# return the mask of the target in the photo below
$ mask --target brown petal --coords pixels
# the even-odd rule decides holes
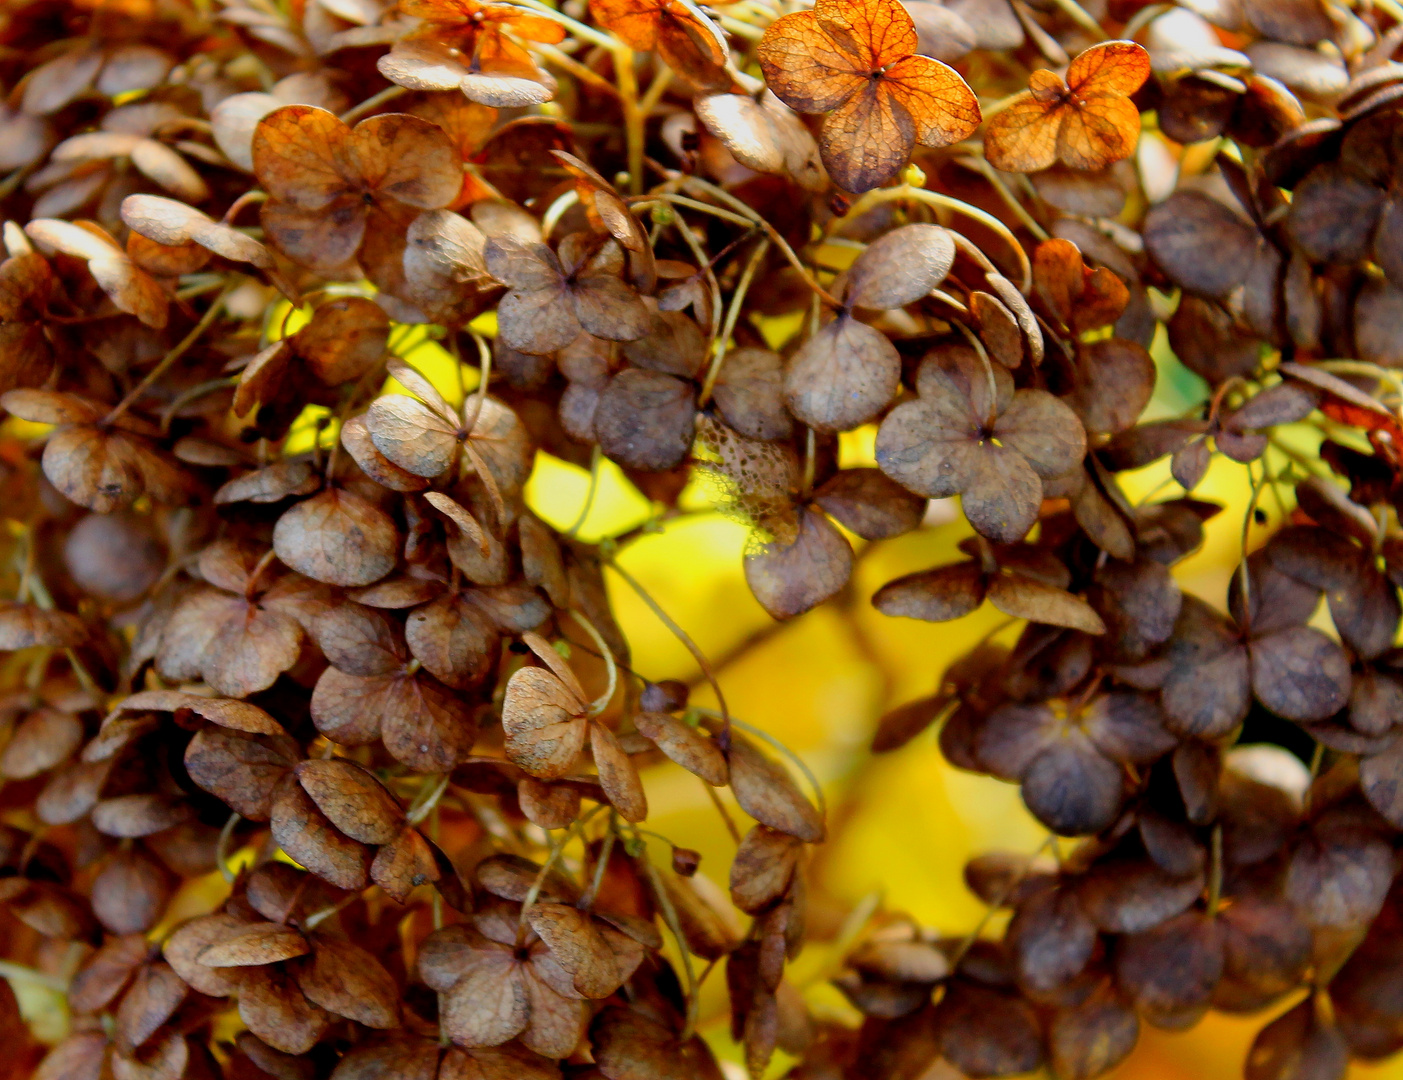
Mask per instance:
[[[925,500],[911,494],[876,468],[844,469],[836,473],[815,492],[814,502],[851,532],[870,540],[890,538],[916,529],[925,510]]]
[[[470,703],[424,673],[392,679],[392,690],[382,724],[382,737],[386,748],[397,760],[413,769],[428,773],[446,773],[470,754],[477,735],[478,726]]]
[[[522,968],[508,951],[487,951],[476,955],[467,970],[440,1000],[441,1024],[455,1043],[470,1047],[500,1045],[520,1034],[526,1027],[531,1015]]]
[[[745,556],[744,565],[746,580],[757,599],[770,615],[778,619],[790,618],[809,610],[835,594],[846,584],[852,570],[852,548],[823,515],[806,508],[800,515],[800,529],[797,538],[789,544],[768,543],[758,551]]]
[[[393,521],[373,504],[347,490],[329,489],[292,507],[279,518],[273,536],[274,548],[281,560],[295,570],[315,580],[342,586],[363,586],[382,578],[393,569],[398,553],[398,538]]]
[[[185,982],[198,992],[214,997],[225,997],[235,992],[238,986],[236,979],[224,971],[206,966],[197,959],[206,948],[224,939],[244,925],[240,920],[225,912],[196,918],[180,925],[165,942],[162,952],[166,960]]]
[[[436,677],[449,686],[461,690],[480,685],[495,669],[501,646],[501,639],[495,628],[478,607],[461,595],[448,595],[417,609],[409,617],[406,624],[406,640],[413,655]]]
[[[1127,935],[1118,942],[1115,965],[1117,979],[1149,1022],[1173,1029],[1188,1027],[1197,1021],[1207,1009],[1223,969],[1222,945],[1216,919],[1199,912],[1187,912],[1142,933]]]
[[[347,420],[341,430],[341,444],[365,473],[379,484],[392,490],[406,492],[419,491],[428,486],[429,480],[402,468],[394,463],[376,447],[365,422],[365,416],[355,416]]]
[[[644,712],[636,715],[633,720],[639,732],[656,743],[665,755],[713,786],[724,786],[728,781],[728,765],[716,741],[698,729],[665,713]]]
[[[395,394],[378,398],[364,416],[363,422],[374,446],[393,465],[415,476],[436,477],[443,473],[453,461],[458,451],[457,424],[445,418],[428,405],[408,396]]]
[[[1299,721],[1320,720],[1332,715],[1344,706],[1349,698],[1350,676],[1348,660],[1340,646],[1321,632],[1310,627],[1289,627],[1253,641],[1250,647],[1253,689],[1260,701],[1271,710],[1286,718]]]
[[[963,561],[898,578],[887,583],[872,598],[873,605],[885,615],[941,622],[960,618],[976,610],[985,599],[985,576],[978,564],[972,561]]]
[[[726,354],[713,389],[717,406],[728,424],[743,435],[756,439],[779,439],[787,437],[792,429],[792,420],[784,404],[782,361],[778,354],[767,349],[753,348],[737,348]]]
[[[951,986],[936,1010],[942,1054],[966,1075],[978,1077],[1003,1077],[1032,1071],[1041,1064],[1043,1051],[1039,1026],[1031,1006],[1019,998],[971,983],[958,983]]]
[[[167,963],[156,962],[140,969],[123,999],[116,1015],[119,1044],[125,1052],[130,1053],[142,1046],[170,1019],[189,993],[189,988]]]
[[[107,862],[93,882],[90,897],[94,915],[111,933],[128,933],[148,931],[160,921],[173,891],[169,873],[163,864],[141,847],[125,851],[119,850]]]
[[[0,775],[16,780],[31,778],[49,770],[69,758],[83,741],[82,725],[75,715],[48,708],[41,708],[29,714],[13,730],[9,740],[0,756]]]
[[[323,383],[333,387],[360,378],[368,373],[383,357],[389,333],[389,320],[380,306],[362,297],[344,297],[324,304],[317,308],[310,323],[297,332],[293,340],[293,349]]]
[[[1073,731],[1050,745],[1033,759],[1022,775],[1022,796],[1030,811],[1051,830],[1060,835],[1084,835],[1099,832],[1112,824],[1122,805],[1124,781],[1122,769],[1102,755],[1083,734]]]
[[[883,310],[898,308],[922,298],[943,281],[953,265],[956,249],[948,231],[938,225],[914,224],[899,227],[887,233],[868,247],[849,268],[846,302],[853,307]]]
[[[288,774],[280,783],[273,798],[270,821],[273,840],[298,863],[337,887],[358,890],[366,886],[370,857],[363,845],[342,835],[321,812],[292,776]]]
[[[595,999],[605,998],[616,992],[624,977],[616,966],[614,953],[601,931],[589,914],[566,904],[538,903],[529,910],[528,921],[550,950],[552,957],[571,977],[574,990],[585,997]]]
[[[802,795],[785,769],[765,755],[746,739],[732,732],[729,756],[731,786],[736,799],[743,810],[760,823],[809,843],[819,843],[826,833],[822,819],[810,802]]]
[[[849,430],[874,419],[894,396],[900,379],[900,358],[890,340],[884,334],[844,314],[813,335],[790,360],[785,375],[786,401],[795,418],[821,431]]]
[[[258,821],[266,820],[270,814],[274,789],[281,779],[297,762],[295,747],[283,740],[238,734],[218,728],[205,728],[195,734],[186,748],[184,762],[191,779],[202,789],[220,798],[243,817]]]
[[[185,800],[156,794],[132,794],[103,799],[92,810],[92,823],[99,831],[111,836],[126,838],[144,837],[171,827],[187,820],[192,816],[192,808]]]
[[[81,1013],[96,1012],[103,1009],[120,994],[139,967],[146,961],[151,947],[140,933],[110,938],[86,959],[70,984],[69,1003],[74,1010]]]
[[[288,966],[306,998],[335,1015],[344,1016],[368,1027],[382,1029],[397,1026],[399,1018],[399,989],[391,975],[371,953],[347,940],[319,933],[313,938],[311,955]]]
[[[502,720],[508,758],[540,779],[555,779],[566,774],[573,766],[582,751],[586,733],[583,715],[586,704],[556,676],[540,668],[521,668],[508,681],[502,708]]]
[[[1109,338],[1084,345],[1080,350],[1077,388],[1067,399],[1089,432],[1113,434],[1131,428],[1140,417],[1154,390],[1156,370],[1149,353],[1138,344],[1118,338]]]
[[[1170,876],[1146,859],[1112,858],[1098,863],[1081,881],[1078,892],[1083,908],[1101,930],[1112,933],[1135,933],[1145,931],[1184,911],[1198,898],[1203,886],[1202,873],[1182,878]]]
[[[230,611],[231,618],[217,627],[216,633],[204,650],[201,660],[201,671],[207,683],[220,693],[233,697],[242,697],[270,687],[282,672],[293,666],[300,654],[304,636],[301,626],[293,619],[274,610],[236,601]]]
[[[1335,1024],[1324,1021],[1313,999],[1308,998],[1266,1026],[1259,1032],[1248,1053],[1243,1073],[1248,1080],[1289,1080],[1293,1078],[1316,1080],[1340,1080],[1347,1075],[1349,1064],[1348,1049]]]
[[[741,910],[754,914],[763,911],[785,894],[795,870],[801,847],[800,841],[787,834],[758,825],[745,836],[735,855],[730,872],[730,890],[733,901]]]
[[[304,1054],[320,1039],[332,1022],[332,1017],[319,1007],[307,1000],[290,974],[277,967],[251,969],[240,981],[238,1003],[239,1016],[251,1031],[274,1048],[290,1054]]]
[[[1125,1059],[1135,1047],[1139,1033],[1139,1021],[1135,1013],[1109,985],[1103,985],[1086,1000],[1074,1006],[1058,1010],[1050,1022],[1048,1034],[1049,1053],[1054,1074],[1062,1080],[1089,1080],[1108,1072]]]
[[[397,799],[370,773],[346,759],[308,759],[298,763],[296,774],[301,785],[317,806],[340,831],[355,840],[374,845],[388,844],[397,836],[403,824],[403,811]]]
[[[1054,586],[1017,573],[1000,573],[988,581],[988,597],[992,605],[1007,615],[1049,625],[1062,626],[1092,634],[1104,634],[1106,628],[1100,617],[1085,600]]]
[[[595,434],[604,453],[627,467],[656,471],[668,469],[680,463],[691,448],[695,427],[696,393],[692,385],[670,375],[638,369],[629,369],[615,376],[601,394],[594,416]]]
[[[1097,942],[1096,928],[1084,912],[1074,891],[1060,888],[1041,890],[1019,906],[1007,932],[1006,940],[1019,984],[1033,991],[1050,991],[1069,983],[1085,969]]]
[[[1387,847],[1379,838],[1360,829],[1338,828],[1330,831],[1310,833],[1301,839],[1290,856],[1285,883],[1285,896],[1311,927],[1361,927],[1378,913],[1394,873]]]
[[[637,823],[647,817],[647,801],[636,767],[611,730],[596,721],[589,724],[590,747],[601,785],[608,799],[626,820]]]
[[[305,955],[310,951],[310,946],[302,934],[293,927],[271,922],[259,922],[240,925],[198,953],[197,962],[209,968],[225,968],[261,966]]]
[[[573,824],[579,813],[581,804],[581,793],[578,788],[567,784],[548,784],[528,775],[521,778],[517,786],[517,795],[523,814],[533,823],[544,829],[565,828]]]

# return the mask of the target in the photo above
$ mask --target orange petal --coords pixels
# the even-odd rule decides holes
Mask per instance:
[[[351,189],[359,177],[349,150],[350,130],[334,113],[313,106],[289,105],[273,111],[261,120],[255,129],[252,148],[254,171],[272,196],[304,210],[320,210]]]
[[[1092,93],[1130,95],[1145,83],[1151,71],[1149,55],[1143,47],[1131,41],[1110,41],[1093,46],[1080,54],[1071,62],[1066,79],[1068,86],[1079,96]]]
[[[867,83],[867,73],[838,41],[826,34],[812,12],[798,12],[781,17],[768,27],[756,53],[770,90],[793,109],[809,113],[829,112],[841,106]]]
[[[977,98],[958,72],[942,62],[923,56],[910,56],[888,67],[881,82],[886,94],[910,113],[914,125],[916,141],[926,146],[940,147],[952,144],[972,134],[981,122],[981,113]]]
[[[915,123],[906,108],[879,90],[877,83],[869,83],[866,88],[824,119],[820,132],[819,143],[824,164],[834,182],[844,190],[859,193],[881,186],[894,177],[908,162],[915,143]]]
[[[876,71],[916,52],[919,42],[913,21],[899,0],[865,0],[855,3],[850,0],[818,0],[813,10],[817,23],[840,48],[851,57],[860,70]]]
[[[1057,157],[1071,168],[1092,171],[1102,169],[1129,156],[1135,149],[1140,128],[1140,116],[1133,103],[1126,97],[1115,95],[1097,95],[1086,99],[1078,106],[1064,107],[1061,127],[1057,139]]]
[[[1059,129],[1061,125],[1062,107],[1054,106],[1050,108],[1034,98],[1031,93],[1025,93],[991,119],[986,126],[984,143],[986,159],[999,170],[1011,172],[1033,172],[1050,167],[1057,159]]]

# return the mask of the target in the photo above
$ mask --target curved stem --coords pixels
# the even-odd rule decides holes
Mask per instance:
[[[605,564],[623,579],[688,650],[698,663],[717,698],[721,710],[719,716],[725,726],[723,733],[723,748],[728,737],[731,719],[722,689],[706,656],[693,640],[667,613],[635,578],[620,566],[616,560],[610,559]]]
[[[692,962],[690,951],[675,908],[656,868],[649,857],[647,843],[638,831],[634,829],[635,842],[643,848],[637,861],[641,863],[648,876],[665,921],[676,941],[686,977],[687,1005],[686,1019],[679,1041],[685,1044],[695,1032],[700,1007],[699,986]]]
[[[806,283],[824,302],[835,308],[841,308],[842,304],[820,285],[780,233],[764,218],[742,201],[720,188],[696,177],[687,177],[682,181],[683,187],[697,190],[722,202],[763,229],[769,238],[784,254],[786,258],[801,275]]]
[[[398,85],[392,85],[356,105],[339,117],[346,124],[351,124],[380,106],[401,96],[408,92],[406,88]]]
[[[720,284],[714,273],[714,259],[708,259],[698,240],[686,222],[679,218],[675,218],[674,223],[679,234],[692,252],[705,277],[711,296],[712,314],[711,325],[708,329],[713,341],[719,336],[722,302]],[[703,208],[706,204],[694,204]]]
[[[1211,917],[1216,916],[1220,904],[1223,881],[1223,840],[1222,825],[1219,823],[1214,825],[1211,836],[1211,851],[1210,872],[1208,888],[1207,914]]]
[[[709,400],[716,380],[719,375],[728,344],[738,321],[743,303],[756,272],[770,246],[769,240],[762,240],[755,249],[734,289],[722,328],[713,345],[713,357],[699,393],[698,408],[703,407]]]
[[[596,443],[592,451],[591,457],[590,480],[585,499],[578,516],[567,532],[571,538],[578,538],[578,534],[588,517],[597,493],[602,463],[602,453]]]
[[[1041,242],[1047,241],[1051,237],[1040,223],[1036,220],[984,157],[972,157],[967,160],[968,164],[983,175],[999,194],[1002,199],[1023,225]]]
[[[1019,264],[1022,280],[1020,291],[1027,295],[1032,288],[1032,268],[1027,253],[1009,228],[999,219],[986,211],[951,196],[923,188],[902,185],[897,187],[876,189],[865,194],[854,203],[842,220],[850,220],[885,202],[908,198],[959,213],[985,225],[1000,235],[1014,254]]]
[[[616,98],[620,97],[618,88],[612,83],[568,54],[553,45],[533,42],[532,49],[550,63],[573,75],[577,80]]]
[[[812,788],[820,815],[826,819],[827,813],[826,798],[817,777],[802,759],[792,750],[778,739],[762,729],[731,716],[729,723],[733,726],[746,733],[761,739],[789,760],[804,776]],[[719,714],[712,710],[694,706],[696,712],[719,719]]]
[[[448,787],[451,774],[445,773],[440,775],[435,783],[425,785],[406,815],[406,823],[411,826],[416,826],[435,810]]]
[[[569,613],[590,635],[606,665],[607,675],[607,686],[603,694],[590,704],[589,713],[591,717],[602,714],[612,699],[618,684],[618,667],[613,653],[593,623],[582,613],[573,607]]]
[[[162,358],[152,370],[108,413],[103,423],[110,424],[123,414],[177,361],[189,350],[214,321],[223,307],[225,301],[236,285],[229,281],[212,302],[206,312],[186,336]]]
[[[228,846],[235,828],[242,817],[237,813],[232,813],[219,833],[216,849],[216,863],[221,876],[226,883],[232,884],[237,876],[228,864]]]
[[[703,202],[672,193],[650,193],[628,201],[635,209],[656,202],[683,207],[700,211],[741,226],[754,227],[754,221],[744,216],[730,212]]]
[[[1054,4],[1086,33],[1095,42],[1100,42],[1108,40],[1107,34],[1097,21],[1074,0],[1053,0]]]
[[[616,810],[610,806],[609,827],[589,885],[576,905],[582,910],[588,910],[593,904],[602,885],[602,881],[617,838],[618,820]]]
[[[996,381],[991,361],[981,340],[971,330],[958,320],[952,320],[951,324],[955,326],[966,338],[974,349],[981,360],[985,371],[989,404],[990,415],[986,417],[986,423],[991,426],[996,418],[992,413],[997,407],[998,394]]]
[[[630,192],[636,195],[642,191],[644,172],[645,128],[646,114],[640,109],[637,77],[632,50],[619,42],[612,48],[616,78],[625,127]]]
[[[519,917],[517,936],[518,947],[524,940],[529,913],[538,898],[550,871],[560,859],[567,843],[577,833],[583,838],[585,825],[605,808],[605,804],[601,804],[588,812],[566,829],[557,842],[551,844],[547,858],[538,872],[523,902]]]
[[[612,52],[618,48],[620,43],[610,35],[568,16],[540,0],[516,0],[519,6],[526,7],[566,27],[572,36]]]

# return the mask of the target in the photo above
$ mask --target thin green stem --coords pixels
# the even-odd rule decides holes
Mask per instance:
[[[549,44],[534,43],[532,48],[547,61],[574,76],[577,80],[616,98],[620,97],[619,89],[611,82],[558,48]]]
[[[978,207],[942,193],[903,184],[897,187],[876,189],[866,193],[854,203],[841,221],[852,220],[876,206],[886,202],[908,198],[959,213],[985,225],[1000,235],[1018,260],[1022,277],[1021,291],[1026,295],[1032,288],[1032,268],[1028,255],[1009,228],[1001,220]]]
[[[816,776],[802,758],[780,740],[762,729],[731,716],[730,722],[732,726],[765,742],[789,760],[804,776],[812,789],[820,815],[826,818],[827,814],[826,798],[821,785]],[[714,710],[694,706],[696,712],[721,720],[721,715]]]
[[[25,966],[5,960],[0,960],[0,977],[26,982],[44,987],[62,993],[67,991],[69,987],[68,980],[46,974]]]
[[[780,233],[763,217],[746,204],[728,192],[708,182],[696,177],[687,177],[682,180],[683,187],[698,191],[718,200],[762,228],[770,239],[784,254],[787,259],[817,296],[830,306],[840,309],[843,305],[820,285]]]
[[[618,824],[617,810],[610,806],[608,830],[586,892],[581,897],[577,905],[582,911],[591,908],[602,885],[603,878],[617,838]]]
[[[156,366],[112,409],[104,420],[104,424],[110,424],[123,414],[175,363],[188,351],[216,319],[235,284],[231,282],[225,286],[190,332],[158,362]]]
[[[406,823],[411,826],[416,826],[436,809],[443,795],[448,789],[451,774],[443,773],[431,784],[425,784],[406,814]]]
[[[1035,851],[1022,871],[1011,878],[1000,892],[994,903],[990,904],[976,926],[961,941],[950,960],[951,969],[957,968],[960,962],[977,941],[997,910],[1002,907],[1013,894],[1017,887],[1032,869],[1037,859],[1050,849],[1056,852],[1056,836],[1050,833],[1040,847]]]
[[[683,933],[680,920],[660,876],[649,855],[647,843],[638,831],[634,829],[635,841],[642,849],[637,861],[641,863],[649,879],[665,921],[677,944],[686,979],[687,1003],[686,1019],[679,1041],[685,1044],[695,1032],[700,1006],[699,986],[685,935]]]
[[[565,830],[557,841],[551,843],[547,857],[537,874],[523,901],[519,917],[517,939],[519,945],[524,939],[530,911],[538,899],[548,874],[560,859],[566,846],[572,837],[579,834],[583,840],[585,826],[599,813],[605,809],[605,804],[601,804],[588,812]]]
[[[634,54],[627,46],[616,42],[612,50],[614,59],[615,73],[623,115],[626,138],[630,193],[636,195],[641,193],[643,187],[646,113],[640,108],[637,75],[634,64]]]
[[[688,650],[701,668],[718,701],[721,710],[720,715],[727,735],[723,735],[723,741],[728,735],[731,720],[724,694],[707,657],[688,634],[674,621],[643,586],[613,558],[605,563],[639,596],[655,615]]]
[[[713,344],[713,356],[699,394],[698,407],[704,407],[709,400],[719,373],[748,291],[755,275],[770,247],[769,240],[761,240],[748,260],[734,289],[721,330]]]
[[[1108,40],[1108,36],[1098,22],[1074,0],[1053,0],[1056,6],[1096,42]]]
[[[593,717],[602,714],[608,706],[613,697],[618,685],[618,666],[612,651],[592,621],[577,609],[572,608],[569,613],[588,633],[606,664],[607,678],[606,690],[589,707],[589,715]]]
[[[651,193],[642,196],[636,200],[630,200],[630,205],[637,209],[658,202],[696,210],[729,222],[746,227],[754,227],[754,221],[744,216],[683,196],[672,193]]]
[[[382,105],[408,93],[407,88],[396,85],[392,85],[354,106],[340,116],[341,120],[348,125],[353,123]]]
[[[1214,825],[1211,835],[1210,868],[1208,891],[1207,912],[1210,917],[1216,916],[1220,905],[1223,881],[1223,836],[1222,825],[1219,823]]]
[[[645,119],[650,116],[671,83],[673,76],[672,70],[665,66],[660,66],[639,104],[639,110]]]
[[[999,194],[1004,202],[1024,226],[1041,242],[1047,241],[1050,237],[1040,223],[1032,216],[991,165],[981,156],[961,160],[981,173]]]
[[[573,538],[578,538],[578,534],[591,512],[598,489],[603,457],[599,447],[596,443],[592,451],[589,484],[584,502],[576,519],[567,531],[567,535]]]
[[[517,0],[518,5],[526,7],[566,27],[572,36],[612,52],[620,46],[618,40],[595,28],[579,21],[559,11],[540,0]]]
[[[711,296],[712,317],[711,325],[708,329],[713,342],[720,333],[720,323],[722,304],[721,289],[713,268],[714,259],[709,259],[687,222],[676,216],[674,223],[679,234],[692,252],[705,277]],[[696,204],[702,207],[706,204]]]

